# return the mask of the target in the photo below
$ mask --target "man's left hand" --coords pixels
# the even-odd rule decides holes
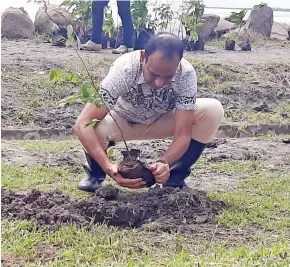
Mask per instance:
[[[154,175],[156,182],[156,183],[163,184],[167,181],[170,175],[170,172],[169,165],[165,163],[161,162],[157,162],[157,163],[152,164],[149,168],[153,175]]]

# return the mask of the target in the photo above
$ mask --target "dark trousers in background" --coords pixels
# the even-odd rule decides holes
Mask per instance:
[[[118,12],[119,15],[121,19],[123,28],[123,40],[122,44],[126,46],[128,48],[132,48],[132,44],[133,28],[132,19],[130,11],[130,1],[118,0],[117,0]],[[93,30],[91,39],[94,43],[101,44],[102,38],[102,30],[103,24],[104,10],[105,6],[110,2],[108,1],[92,1],[92,18]]]

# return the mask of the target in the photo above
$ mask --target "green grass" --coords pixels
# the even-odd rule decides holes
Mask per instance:
[[[74,226],[63,226],[58,231],[50,232],[44,228],[37,229],[32,222],[6,220],[2,220],[2,258],[6,258],[15,263],[25,266],[151,266],[271,266],[286,266],[290,264],[290,260],[286,253],[290,250],[289,239],[290,218],[289,214],[290,206],[290,177],[289,173],[267,168],[257,161],[241,160],[227,160],[220,162],[211,162],[202,157],[193,168],[193,173],[206,171],[209,177],[216,174],[223,174],[238,180],[237,190],[207,192],[211,198],[227,201],[228,206],[211,224],[198,226],[195,234],[166,233],[161,231],[157,224],[149,224],[140,229],[120,229],[103,225],[97,225],[88,230],[83,228],[78,229]],[[26,192],[34,187],[43,190],[59,189],[70,196],[84,198],[91,196],[81,192],[75,186],[84,173],[80,168],[65,167],[49,168],[44,166],[36,167],[24,167],[12,166],[2,163],[2,187]],[[56,153],[62,151],[67,151],[76,145],[69,140],[64,140],[60,142],[32,141],[21,141],[21,146],[27,150],[41,150]]]
[[[232,82],[223,82],[221,83],[216,85],[213,89],[214,92],[217,93],[227,93],[227,91],[233,87],[234,83]]]
[[[30,151],[40,151],[54,153],[67,152],[71,150],[80,146],[80,144],[79,140],[75,139],[70,139],[68,140],[27,140],[19,141],[17,142],[17,146],[25,150]]]
[[[49,98],[51,104],[55,104],[55,101],[58,101],[72,92],[73,88],[78,86],[68,82],[60,83],[55,83],[49,80],[49,73],[43,74],[39,74],[35,72],[28,73],[24,72],[16,72],[4,69],[2,74],[3,84],[7,81],[14,84],[15,82],[14,97],[18,96],[20,99],[15,98],[15,101],[20,100],[24,100],[26,105],[31,108],[36,108],[48,103],[46,98]],[[4,92],[7,94],[7,91]]]
[[[223,212],[219,217],[218,221],[226,225],[257,225],[269,230],[282,229],[289,229],[290,225],[290,218],[289,214],[290,206],[290,188],[289,184],[290,176],[285,174],[274,178],[267,178],[259,177],[249,180],[244,180],[242,187],[233,193],[225,192],[216,195],[216,198],[225,200],[229,203],[231,207]]]
[[[286,237],[278,236],[275,243],[270,243],[273,238],[270,234],[252,235],[251,241],[242,245],[240,240],[234,240],[232,236],[224,240],[218,240],[213,235],[211,241],[198,237],[184,236],[147,231],[142,229],[122,230],[112,227],[101,225],[93,227],[90,231],[83,229],[78,229],[74,226],[66,226],[53,233],[42,229],[36,229],[33,223],[25,221],[13,221],[3,220],[2,227],[2,257],[11,254],[22,258],[22,264],[27,259],[34,259],[34,261],[23,266],[60,266],[173,266],[209,266],[213,264],[219,266],[249,266],[286,266],[290,258],[283,259],[289,249],[289,244]],[[46,258],[38,250],[39,246],[57,249],[54,258],[45,263]],[[253,241],[264,240],[264,244],[254,245]],[[229,243],[235,241],[234,245],[229,248]],[[42,255],[44,261],[38,262]]]
[[[232,175],[249,174],[247,173],[254,174],[261,174],[263,170],[263,166],[258,163],[257,161],[239,160],[233,160],[229,161],[223,161],[218,163],[214,163],[210,166],[218,172],[228,172],[232,174]]]
[[[188,60],[193,66],[196,69],[198,81],[198,85],[208,87],[209,89],[213,89],[217,87],[218,85],[223,84],[223,83],[228,84],[232,82],[240,81],[242,79],[242,75],[233,67],[228,65],[218,63],[208,60],[196,58],[188,58]]]
[[[220,172],[225,172],[234,176],[235,175],[241,179],[237,190],[217,193],[218,192],[211,192],[210,196],[214,198],[224,200],[229,203],[230,207],[221,214],[218,219],[219,222],[225,225],[256,225],[268,229],[280,229],[290,227],[290,218],[289,214],[290,206],[290,174],[286,172],[275,172],[262,166],[258,162],[246,161],[230,161],[228,162],[214,163],[213,168]]]
[[[225,44],[226,40],[220,40],[215,39],[207,41],[206,40],[206,44],[205,45],[207,46],[211,46],[219,48],[224,48],[225,46]]]
[[[81,168],[77,167],[48,167],[44,166],[32,167],[22,167],[18,166],[8,165],[2,162],[2,185],[4,188],[25,191],[31,190],[33,188],[38,188],[42,190],[49,190],[58,189],[62,191],[66,194],[73,196],[78,196],[83,197],[88,195],[77,189],[77,184],[84,174]]]
[[[229,110],[225,112],[225,121],[236,122],[238,122],[242,124],[254,123],[261,124],[266,123],[264,124],[271,123],[289,123],[290,121],[290,114],[288,108],[288,106],[280,105],[282,106],[272,113],[258,112],[254,112],[239,110]]]

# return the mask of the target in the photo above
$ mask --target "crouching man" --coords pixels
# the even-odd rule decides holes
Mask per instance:
[[[160,159],[149,167],[157,183],[173,187],[184,187],[186,178],[190,175],[190,168],[200,157],[206,145],[216,133],[224,115],[223,107],[218,100],[205,98],[196,98],[197,88],[197,80],[194,68],[183,56],[183,44],[177,37],[169,33],[159,33],[149,40],[144,51],[133,51],[118,58],[111,67],[107,75],[100,84],[100,96],[114,118],[107,113],[105,108],[98,108],[93,104],[87,104],[77,119],[74,130],[84,147],[88,163],[86,168],[87,176],[79,182],[78,188],[85,191],[94,192],[104,181],[106,174],[113,178],[117,183],[124,187],[137,188],[142,187],[145,183],[139,176],[134,179],[125,179],[118,171],[118,166],[112,162],[107,155],[106,151],[111,141],[118,142],[122,141],[122,136],[118,126],[122,129],[125,140],[146,140],[173,137],[173,141]],[[101,120],[95,128],[83,126],[94,119]]]

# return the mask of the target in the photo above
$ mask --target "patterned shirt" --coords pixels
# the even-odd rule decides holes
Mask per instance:
[[[109,71],[107,75],[100,84],[100,95],[107,108],[111,110],[114,109],[118,115],[133,123],[150,124],[159,118],[163,114],[168,112],[174,109],[179,110],[194,110],[195,108],[197,85],[196,73],[192,65],[185,59],[181,59],[179,66],[171,83],[159,89],[153,89],[145,82],[140,62],[141,51],[137,50],[123,55],[116,59]]]

